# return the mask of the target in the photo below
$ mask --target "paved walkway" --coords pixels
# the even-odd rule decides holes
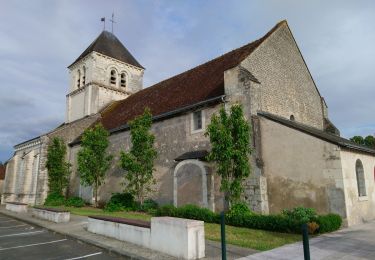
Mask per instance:
[[[124,256],[129,259],[141,259],[143,260],[148,259],[161,260],[176,259],[176,258],[157,252],[129,243],[91,233],[86,231],[87,221],[87,217],[72,215],[69,223],[55,223],[34,218],[31,213],[16,213],[5,210],[4,206],[0,206],[0,213],[28,223],[34,225],[47,229],[66,236],[72,239],[78,240],[98,247],[103,249],[107,252]],[[255,250],[249,249],[228,245],[227,248],[227,259],[230,260],[239,258],[258,252]],[[221,252],[220,243],[210,241],[206,241],[206,259],[221,259]]]
[[[312,260],[330,259],[335,260],[339,259],[346,260],[375,259],[375,221],[374,221],[342,230],[310,239],[310,251]],[[303,251],[302,242],[291,244],[268,251],[248,256],[249,257],[239,258],[242,260],[263,260],[284,259],[303,260]]]

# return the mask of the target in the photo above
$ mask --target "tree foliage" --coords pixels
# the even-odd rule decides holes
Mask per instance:
[[[219,115],[214,115],[207,129],[206,136],[209,136],[212,148],[212,149],[208,156],[208,160],[216,162],[218,175],[221,176],[221,189],[225,194],[225,200],[231,204],[238,202],[243,191],[243,181],[250,173],[249,155],[251,154],[250,143],[250,126],[243,114],[243,110],[241,105],[233,105],[228,114],[225,110],[223,106],[220,110]]]
[[[130,123],[130,130],[132,147],[129,152],[121,152],[121,167],[126,171],[125,175],[127,192],[129,192],[135,196],[142,206],[144,201],[146,195],[151,191],[151,187],[154,182],[153,174],[154,168],[153,164],[157,156],[157,152],[154,148],[154,143],[155,137],[150,131],[152,123],[152,116],[150,111],[147,107],[142,115],[137,117],[132,121]]]
[[[80,177],[82,185],[87,186],[93,186],[94,190],[95,202],[95,206],[99,205],[98,204],[98,189],[104,181],[106,172],[109,168],[112,160],[112,156],[107,154],[107,149],[109,145],[108,137],[109,135],[108,131],[100,124],[97,124],[95,127],[86,129],[82,136],[81,148],[78,153],[78,170]]]
[[[69,181],[70,169],[70,164],[65,161],[66,153],[66,146],[63,140],[57,137],[54,137],[48,147],[47,154],[47,158],[46,167],[48,171],[48,176],[49,194],[55,193],[62,195],[64,190],[68,185]]]
[[[360,145],[362,145],[370,148],[375,149],[375,140],[374,136],[370,135],[369,135],[364,138],[361,136],[355,136],[349,139],[352,141]]]

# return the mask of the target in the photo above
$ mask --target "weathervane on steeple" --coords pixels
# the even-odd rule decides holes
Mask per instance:
[[[105,17],[102,17],[101,19],[101,23],[102,21],[104,25],[103,26],[103,32],[105,29]]]
[[[112,14],[112,19],[110,19],[110,21],[112,24],[112,29],[111,27],[112,30],[112,34],[113,32],[113,27],[114,23],[116,23],[114,19],[114,10]]]

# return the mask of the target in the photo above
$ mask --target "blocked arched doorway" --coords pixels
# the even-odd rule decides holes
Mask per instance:
[[[204,162],[197,160],[193,159],[190,159],[179,162],[176,166],[174,172],[174,199],[174,206],[180,206],[188,204],[192,204],[197,205],[203,207],[209,207],[208,203],[207,180],[207,173]]]

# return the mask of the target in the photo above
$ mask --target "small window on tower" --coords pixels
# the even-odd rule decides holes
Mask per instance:
[[[77,88],[81,88],[80,87],[81,73],[79,69],[78,71],[77,80]]]
[[[83,67],[83,71],[82,84],[84,86],[86,82],[86,69],[87,68]]]
[[[126,86],[126,74],[124,73],[122,73],[121,76],[120,86],[125,88]]]
[[[111,70],[110,80],[110,84],[115,86],[116,84],[116,71],[115,70]]]
[[[193,129],[191,130],[196,131],[201,130],[203,126],[202,119],[202,111],[197,111],[193,113]]]

